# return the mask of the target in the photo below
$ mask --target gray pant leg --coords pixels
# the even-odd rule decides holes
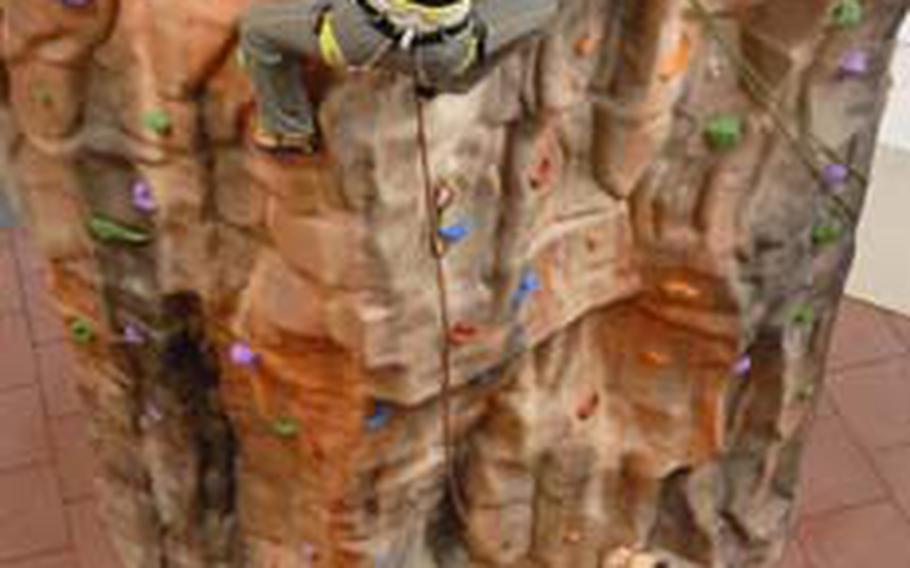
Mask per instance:
[[[559,0],[522,0],[518,3],[507,0],[478,0],[474,7],[477,18],[486,29],[483,60],[456,76],[451,74],[462,60],[470,37],[455,38],[447,45],[428,49],[423,53],[416,53],[422,77],[429,77],[430,86],[449,92],[464,92],[470,89],[506,56],[523,41],[546,31],[547,25],[553,21],[559,8]]]
[[[545,31],[545,27],[555,16],[558,10],[559,0],[523,0],[519,3],[512,0],[478,0],[475,7],[478,17],[486,25],[487,31],[486,46],[487,54],[494,57],[501,51],[530,36]]]
[[[304,56],[319,56],[317,28],[321,12],[333,4],[332,0],[289,0],[279,3],[256,5],[247,12],[241,24],[241,46],[259,99],[259,117],[263,128],[273,132],[290,134],[315,133],[315,121],[312,104],[303,84],[300,59]]]
[[[336,39],[347,63],[352,66],[359,66],[375,60],[388,50],[390,42],[370,25],[364,13],[351,0],[287,0],[283,2],[253,6],[247,13],[241,26],[241,43],[259,99],[259,113],[262,124],[269,131],[281,133],[315,133],[315,117],[312,103],[304,86],[301,70],[301,57],[321,58],[318,25],[325,12],[331,11]]]

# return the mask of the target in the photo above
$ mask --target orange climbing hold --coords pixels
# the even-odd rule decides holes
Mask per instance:
[[[641,360],[648,365],[662,367],[667,366],[670,362],[670,357],[665,353],[655,350],[649,350],[641,353]]]
[[[553,130],[548,129],[541,133],[535,148],[535,160],[531,165],[528,177],[531,187],[536,191],[551,187],[555,184],[561,165],[559,142]]]
[[[594,54],[600,42],[600,38],[596,34],[588,33],[578,39],[573,46],[576,56],[586,58]]]
[[[682,74],[688,69],[692,51],[692,42],[688,35],[683,35],[674,50],[669,54],[659,63],[658,72],[660,79],[665,80],[670,80]]]
[[[661,290],[669,297],[690,300],[694,300],[700,297],[702,294],[701,290],[684,280],[678,279],[668,280],[661,285]]]

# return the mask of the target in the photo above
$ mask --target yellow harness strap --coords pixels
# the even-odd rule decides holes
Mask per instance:
[[[322,58],[327,65],[338,68],[347,67],[346,59],[335,34],[333,14],[329,11],[324,14],[319,29],[318,38]]]
[[[419,17],[426,25],[435,26],[448,25],[453,20],[461,19],[471,6],[471,0],[459,0],[448,5],[436,7],[423,5],[416,3],[411,0],[387,0],[392,12],[388,14],[394,21],[396,15],[400,16],[409,15]]]

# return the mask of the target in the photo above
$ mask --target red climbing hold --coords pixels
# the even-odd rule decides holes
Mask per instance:
[[[579,419],[584,421],[592,417],[599,405],[600,398],[598,393],[593,393],[579,405],[576,414]]]
[[[462,345],[473,341],[476,337],[479,330],[475,325],[464,322],[456,322],[450,330],[449,336],[451,343],[458,345]]]

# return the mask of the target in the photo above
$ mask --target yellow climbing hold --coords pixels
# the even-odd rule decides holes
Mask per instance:
[[[284,438],[292,438],[298,435],[300,428],[298,422],[294,419],[290,417],[282,417],[275,420],[272,424],[272,431],[278,436]]]

